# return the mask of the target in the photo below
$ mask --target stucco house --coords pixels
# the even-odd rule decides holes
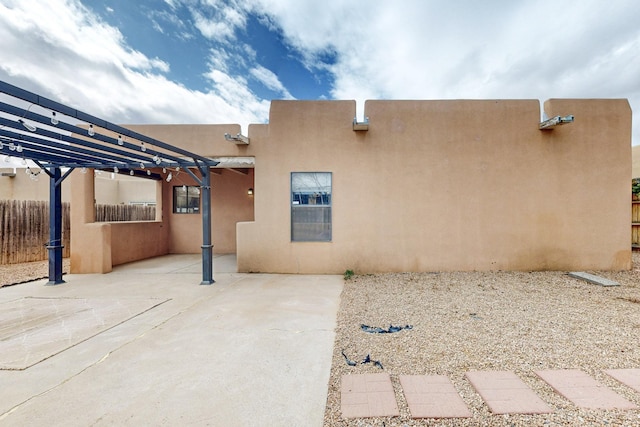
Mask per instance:
[[[359,272],[478,270],[618,270],[631,268],[630,228],[631,108],[625,99],[555,99],[544,102],[544,114],[549,117],[573,115],[574,122],[540,129],[542,110],[538,100],[367,101],[364,108],[365,119],[357,121],[355,101],[272,101],[268,124],[251,124],[243,137],[239,125],[132,125],[127,128],[221,162],[212,173],[211,205],[214,253],[237,253],[238,272],[342,274],[347,268]],[[109,272],[114,265],[168,253],[199,253],[201,242],[200,191],[188,173],[160,169],[154,171],[165,179],[156,182],[157,221],[128,223],[97,223],[93,222],[94,176],[74,171],[71,176],[72,236],[72,273]]]
[[[95,171],[95,200],[96,204],[115,205],[119,204],[151,206],[155,205],[155,186],[152,181],[139,179],[126,175],[109,172]],[[49,200],[49,181],[44,174],[40,174],[40,168],[34,167],[28,169],[23,165],[12,167],[0,167],[0,199],[23,200],[38,200],[45,201]],[[70,182],[62,181],[62,202],[69,202],[71,197]],[[29,170],[34,171],[41,179],[32,179]]]

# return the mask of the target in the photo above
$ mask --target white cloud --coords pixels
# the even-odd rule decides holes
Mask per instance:
[[[167,79],[164,74],[169,70],[169,64],[154,58],[150,58],[128,46],[118,30],[101,21],[91,13],[77,0],[49,0],[45,3],[34,0],[0,0],[0,38],[3,42],[0,65],[0,79],[52,98],[108,120],[124,123],[238,123],[244,125],[264,122],[268,116],[268,102],[256,98],[246,87],[246,83],[220,72],[209,75],[213,89],[204,92],[191,90]]]
[[[210,39],[233,38],[235,33],[235,26],[231,23],[206,18],[203,14],[198,11],[194,11],[193,16],[196,27],[204,37]]]
[[[164,34],[164,30],[160,24],[155,20],[152,20],[152,25],[154,29],[158,32],[162,34]]]
[[[188,40],[194,37],[190,32],[190,29],[185,22],[181,20],[178,14],[158,9],[160,10],[153,10],[149,12],[149,18],[152,24],[152,28],[162,34],[168,33],[183,40]]]
[[[262,66],[256,66],[249,71],[252,76],[260,82],[266,87],[271,90],[281,94],[284,99],[295,99],[284,86],[277,76],[273,72]]]
[[[120,32],[116,29],[100,21],[76,1],[52,0],[47,3],[47,7],[43,7],[40,2],[33,0],[23,0],[7,7],[0,5],[0,33],[8,48],[19,46],[25,61],[29,61],[35,68],[43,57],[54,57],[60,53],[64,59],[71,55],[85,57],[93,63],[112,64],[117,66],[149,71],[156,69],[160,71],[168,71],[168,64],[158,59],[148,58],[141,53],[127,47]],[[12,58],[7,55],[6,62],[20,61],[20,58]]]
[[[176,9],[177,5],[177,4],[179,0],[164,0],[164,2],[168,5],[174,10]]]
[[[248,11],[265,15],[260,19],[280,31],[289,47],[304,58],[309,69],[328,69],[334,78],[331,94],[336,99],[357,99],[360,113],[365,99],[537,98],[582,97],[628,98],[633,109],[640,111],[640,6],[635,0],[570,0],[561,4],[551,0],[493,0],[488,2],[436,0],[402,0],[391,2],[380,0],[333,0],[329,2],[277,0],[163,0],[174,11],[188,9],[196,29],[156,16],[166,32],[169,25],[190,39],[199,32],[211,41],[207,78],[212,88],[206,92],[192,91],[166,79],[169,64],[128,47],[120,32],[87,12],[79,0],[0,0],[0,39],[3,47],[0,76],[52,97],[119,120],[136,119],[148,122],[263,122],[268,116],[268,102],[257,98],[248,88],[250,77],[288,98],[287,83],[257,62],[255,49],[238,41],[237,32],[246,30]],[[640,114],[634,118],[634,142],[640,145]],[[329,64],[322,61],[328,56],[336,60]],[[244,77],[233,74],[244,71]]]
[[[214,47],[209,50],[208,66],[212,70],[219,70],[223,72],[229,72],[229,65],[234,58],[232,56],[230,52],[222,48]]]
[[[226,39],[231,40],[235,39],[235,33],[236,29],[244,27],[246,23],[246,15],[243,10],[226,5],[222,2],[212,1],[203,1],[207,7],[203,7],[203,4],[189,4],[189,9],[195,22],[195,26],[205,38],[218,41]]]
[[[256,9],[268,14],[273,25],[280,27],[289,43],[302,52],[312,66],[324,52],[335,52],[336,63],[330,68],[335,78],[332,95],[336,99],[356,99],[361,111],[364,99],[387,98],[393,99],[512,98],[541,99],[567,97],[628,98],[635,109],[640,110],[640,28],[640,3],[632,0],[555,2],[551,0],[514,2],[500,0],[484,2],[436,0],[432,1],[404,0],[396,2],[353,0],[335,0],[328,5],[324,2],[291,2],[283,0],[255,0]],[[640,145],[640,115],[634,121],[634,142]]]

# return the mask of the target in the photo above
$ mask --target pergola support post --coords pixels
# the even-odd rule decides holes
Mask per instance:
[[[203,209],[202,214],[202,232],[203,236],[202,253],[202,280],[201,285],[209,285],[215,282],[213,278],[213,246],[211,242],[211,199],[210,170],[209,165],[206,164],[199,168],[202,174],[201,191],[202,205]]]
[[[63,271],[63,255],[62,234],[62,201],[61,192],[63,178],[60,167],[54,167],[49,170],[50,182],[49,224],[50,225],[49,236],[49,241],[47,245],[48,254],[49,280],[47,285],[58,285],[66,282],[62,279]]]

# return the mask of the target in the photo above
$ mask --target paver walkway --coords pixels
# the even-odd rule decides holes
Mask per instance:
[[[399,379],[403,389],[409,408],[412,418],[467,418],[473,416],[451,382],[446,376],[440,375],[400,375]]]
[[[557,392],[565,397],[579,407],[591,409],[637,409],[637,406],[603,385],[580,370],[574,369],[567,370],[554,370],[536,371],[536,374],[546,382]]]
[[[398,416],[399,412],[391,380],[389,374],[385,373],[377,374],[347,375],[342,377],[341,392],[341,407],[342,413],[345,418],[357,418],[391,416]]]
[[[475,371],[466,373],[466,377],[481,396],[493,414],[536,414],[549,413],[553,412],[551,408],[534,393],[517,375],[512,372],[506,371]]]
[[[493,414],[541,414],[554,412],[550,406],[537,396],[535,392],[514,373],[509,371],[471,371],[464,375],[482,398]],[[448,378],[441,375],[398,375],[412,418],[467,418],[473,416],[466,404]],[[390,375],[387,373],[342,375],[342,418],[361,418],[399,415]],[[582,371],[575,369],[534,371],[537,375],[557,392],[580,408],[608,410],[612,409],[625,410],[640,409],[636,405],[616,393]],[[640,392],[640,369],[617,369],[603,371],[624,384]]]
[[[638,392],[640,392],[640,369],[616,369],[612,370],[605,370],[604,372],[618,381],[633,389]]]

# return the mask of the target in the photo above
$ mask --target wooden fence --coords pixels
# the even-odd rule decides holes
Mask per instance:
[[[11,264],[47,260],[48,252],[46,248],[49,238],[49,201],[34,201],[0,200],[0,264]],[[96,221],[103,222],[155,220],[155,207],[151,206],[123,205],[96,205]],[[69,203],[62,203],[62,217],[63,257],[70,257],[70,208]]]
[[[136,221],[151,221],[155,220],[155,214],[156,210],[155,206],[125,205],[104,205],[98,204],[96,207],[96,222]]]
[[[640,201],[633,201],[632,204],[632,247],[635,249],[640,249]]]
[[[0,200],[0,228],[1,232],[0,239],[0,264],[10,264],[45,260],[48,256],[47,246],[49,239],[49,203],[45,201]],[[62,231],[64,250],[63,248],[63,257],[70,257],[70,209],[68,203],[63,203],[63,220]]]

